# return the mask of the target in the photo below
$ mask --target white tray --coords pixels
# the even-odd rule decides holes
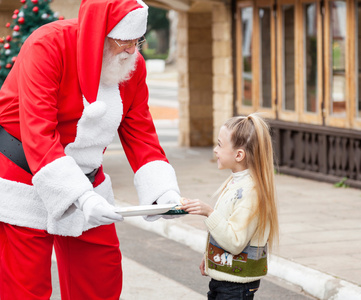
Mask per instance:
[[[115,211],[123,216],[123,217],[134,216],[155,215],[165,213],[178,205],[174,204],[165,204],[163,205],[144,205],[136,206],[120,207],[116,207]]]

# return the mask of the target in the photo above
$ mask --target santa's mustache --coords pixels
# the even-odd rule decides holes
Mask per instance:
[[[125,51],[115,55],[107,48],[107,45],[105,45],[103,59],[102,71],[101,76],[101,82],[108,85],[118,84],[125,81],[129,80],[131,76],[132,71],[134,71],[136,65],[136,61],[138,53],[136,51],[132,54],[125,52]]]
[[[123,60],[130,59],[132,55],[133,55],[135,54],[130,54],[126,52],[121,52],[123,53],[120,53],[116,55],[115,56],[119,58],[121,60]]]

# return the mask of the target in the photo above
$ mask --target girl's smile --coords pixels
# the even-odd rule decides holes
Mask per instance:
[[[239,149],[234,149],[231,140],[231,131],[224,126],[222,126],[219,133],[218,138],[218,145],[214,148],[214,152],[217,158],[218,169],[230,169],[233,173],[238,172],[244,170],[244,162],[239,160]]]

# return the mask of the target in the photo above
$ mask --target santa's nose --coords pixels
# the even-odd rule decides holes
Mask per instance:
[[[136,45],[134,45],[124,50],[126,52],[129,54],[134,54],[135,53]]]

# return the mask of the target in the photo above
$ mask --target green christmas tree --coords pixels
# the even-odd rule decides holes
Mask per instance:
[[[32,32],[41,26],[59,19],[65,19],[61,16],[59,16],[51,10],[49,4],[53,0],[19,0],[23,4],[20,8],[15,10],[12,18],[12,22],[7,22],[6,27],[10,28],[13,30],[12,34],[0,39],[0,87],[1,87],[14,64],[21,47],[24,42]]]

